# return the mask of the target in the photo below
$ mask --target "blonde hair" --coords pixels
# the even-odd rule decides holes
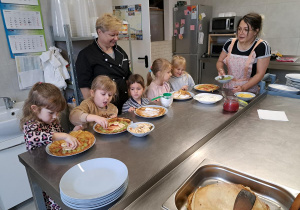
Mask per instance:
[[[176,68],[177,68],[181,66],[185,66],[183,67],[186,68],[186,59],[183,57],[178,55],[174,55],[172,58],[171,65],[172,63],[172,74],[174,74],[173,72],[175,67]],[[183,72],[186,73],[186,71]]]
[[[45,108],[55,112],[59,112],[63,111],[66,107],[66,101],[61,92],[55,85],[48,83],[37,82],[31,89],[28,95],[28,97],[24,104],[23,109],[23,115],[20,121],[20,126],[22,130],[23,126],[27,121],[32,120],[38,120],[37,113],[34,112],[31,107],[32,105],[36,105],[38,108],[39,113],[43,107],[44,108]]]
[[[155,60],[152,65],[151,69],[152,70],[147,73],[147,85],[148,87],[151,83],[153,79],[151,75],[151,73],[152,71],[155,77],[156,77],[158,72],[161,71],[163,73],[165,73],[168,69],[172,67],[170,62],[168,60],[161,58],[159,58]]]
[[[96,26],[96,32],[97,32],[99,28],[102,32],[111,31],[120,31],[122,27],[122,21],[115,16],[111,14],[106,13],[101,17],[99,17],[96,21],[95,28]]]
[[[96,90],[101,90],[105,91],[110,92],[115,96],[113,98],[114,100],[117,93],[117,88],[116,84],[110,77],[103,75],[98,75],[93,81],[91,85],[91,91],[92,89],[95,93]]]

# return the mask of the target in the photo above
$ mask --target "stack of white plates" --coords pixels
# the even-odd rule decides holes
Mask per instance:
[[[82,162],[74,166],[65,173],[61,179],[59,186],[61,198],[64,204],[69,207],[75,209],[95,209],[103,207],[111,203],[116,200],[126,191],[128,183],[128,170],[125,164],[118,160],[110,158],[98,158]]]
[[[286,76],[285,76],[287,80],[286,83],[286,85],[299,89],[300,89],[300,74],[286,74]]]
[[[295,88],[290,86],[279,84],[270,84],[268,87],[268,88],[270,91],[274,91],[283,93],[296,94],[300,93],[300,89]]]

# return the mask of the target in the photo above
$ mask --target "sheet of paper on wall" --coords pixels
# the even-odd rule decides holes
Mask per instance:
[[[196,19],[197,17],[197,12],[192,12],[191,15],[191,19]]]
[[[206,17],[206,14],[205,13],[201,13],[202,19]]]
[[[38,5],[38,0],[1,0],[2,3],[7,3],[16,4],[31,5]]]
[[[184,27],[181,27],[180,30],[180,34],[184,34]]]
[[[27,89],[31,87],[37,82],[44,82],[43,70],[39,56],[15,56],[15,60],[16,64],[18,77],[19,87],[22,91],[22,89]]]
[[[195,30],[195,25],[190,25],[190,30]]]
[[[198,44],[203,44],[204,34],[203,32],[199,32],[198,37]]]
[[[44,37],[44,35],[9,35],[8,37],[11,48],[12,53],[15,54],[20,53],[24,53],[41,52],[46,51],[46,45]]]
[[[5,20],[6,28],[9,29],[43,29],[42,21],[41,19],[41,15],[39,11],[31,11],[11,10],[3,10],[3,15]]]

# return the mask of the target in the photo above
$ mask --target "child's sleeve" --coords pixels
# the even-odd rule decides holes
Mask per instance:
[[[130,108],[129,101],[128,99],[123,105],[122,108],[122,113],[124,113],[128,112],[129,108]]]
[[[41,129],[41,128],[40,124],[36,123],[28,123],[30,124],[25,124],[23,127],[24,136],[27,150],[32,150],[37,148],[38,147],[49,144],[52,142],[53,131],[49,131]]]
[[[70,114],[69,119],[72,124],[76,126],[77,125],[81,125],[87,123],[87,120],[86,120],[89,113],[89,107],[85,100],[81,104],[73,109]]]
[[[188,82],[189,90],[193,90],[192,89],[195,85],[195,83],[192,77],[190,77],[192,76],[188,74]]]

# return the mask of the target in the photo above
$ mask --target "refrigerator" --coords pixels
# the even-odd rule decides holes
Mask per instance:
[[[186,5],[173,8],[173,34],[172,45],[173,55],[178,55],[183,56],[186,60],[186,71],[191,75],[197,85],[200,83],[200,59],[203,54],[207,52],[208,46],[209,24],[212,14],[212,6],[194,5]]]

